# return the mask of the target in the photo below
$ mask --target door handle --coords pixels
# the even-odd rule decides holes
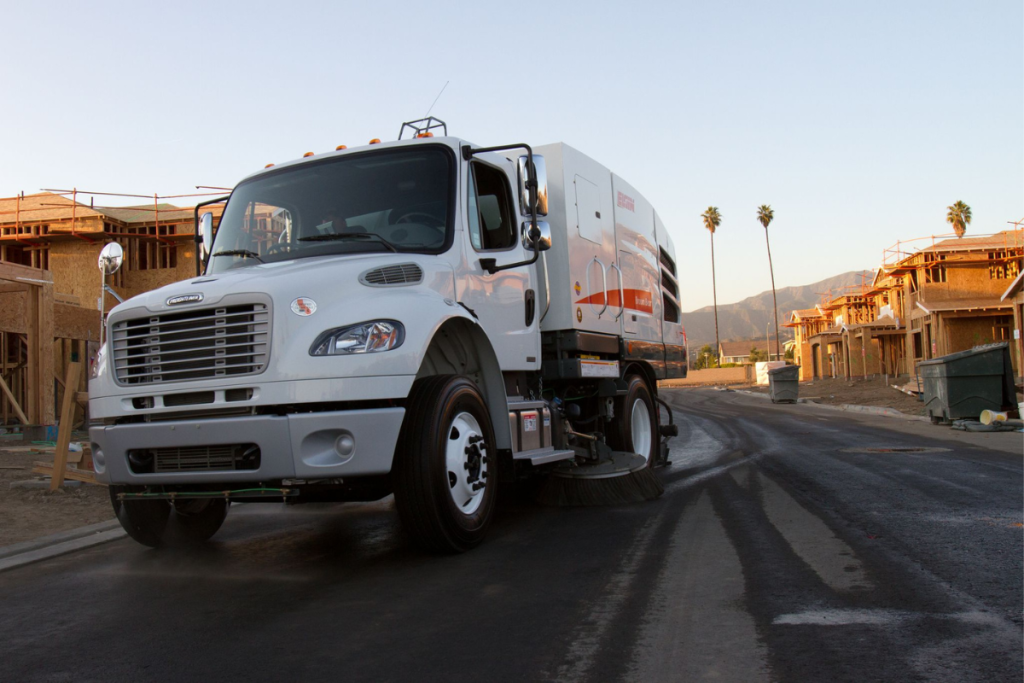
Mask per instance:
[[[618,287],[620,302],[620,310],[614,319],[619,321],[625,310],[625,305],[623,283],[623,274],[620,267],[613,263],[608,267],[617,270],[618,282]]]

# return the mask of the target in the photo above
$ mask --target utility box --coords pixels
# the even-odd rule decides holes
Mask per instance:
[[[918,366],[922,387],[923,399],[929,416],[934,424],[949,423],[953,420],[966,418],[977,419],[983,410],[1001,410],[1014,408],[1015,391],[1007,341],[978,347],[922,362]]]
[[[773,403],[796,403],[798,398],[799,374],[799,366],[792,365],[768,369],[769,394]]]

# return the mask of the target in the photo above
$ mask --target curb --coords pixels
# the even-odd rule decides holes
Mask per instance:
[[[865,406],[853,404],[833,404],[815,403],[806,399],[798,398],[797,403],[812,405],[829,410],[844,412],[854,412],[872,415],[915,421],[931,422],[928,417],[905,414],[893,408],[874,406]],[[770,396],[765,393],[737,389],[733,392],[771,400]]]
[[[122,538],[127,535],[118,521],[115,519],[7,546],[0,547],[0,572],[30,564]]]
[[[864,406],[852,404],[842,404],[836,405],[815,403],[816,406],[827,409],[848,412],[856,412],[880,416],[916,421],[930,422],[929,417],[906,414],[892,408],[872,406]]]

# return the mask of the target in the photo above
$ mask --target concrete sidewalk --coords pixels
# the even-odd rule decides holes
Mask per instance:
[[[0,572],[15,568],[122,538],[126,535],[117,519],[107,521],[82,527],[7,546],[0,547]]]

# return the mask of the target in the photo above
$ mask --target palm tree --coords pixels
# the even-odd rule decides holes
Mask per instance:
[[[702,215],[704,225],[709,231],[711,235],[711,248],[713,289],[714,315],[715,321],[716,341],[715,352],[717,357],[720,348],[719,331],[717,311],[717,295],[715,279],[714,252],[714,234],[721,221],[721,215],[717,207],[711,206]]]
[[[962,201],[957,201],[956,203],[948,207],[947,222],[951,224],[957,237],[962,238],[966,231],[966,226],[971,223],[971,208]]]
[[[757,218],[765,230],[769,261],[773,296],[773,306],[775,325],[775,343],[776,357],[781,358],[779,343],[778,317],[776,293],[774,281],[773,267],[770,250],[770,243],[768,235],[768,226],[772,222],[774,215],[770,205],[761,205],[758,209]],[[769,361],[771,355],[769,351]]]

